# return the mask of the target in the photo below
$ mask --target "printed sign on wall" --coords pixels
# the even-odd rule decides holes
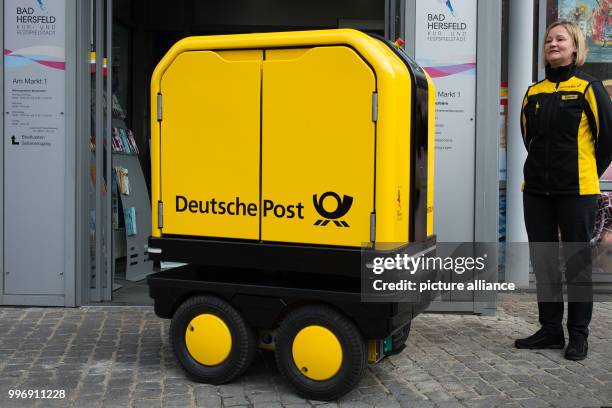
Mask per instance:
[[[424,67],[433,80],[436,88],[435,183],[436,232],[440,242],[468,242],[474,239],[474,197],[476,77],[477,4],[477,0],[416,0],[416,41],[415,56],[419,64]]]
[[[4,249],[5,269],[5,293],[10,294],[63,294],[64,236],[65,118],[65,0],[4,0],[4,127],[5,245]]]

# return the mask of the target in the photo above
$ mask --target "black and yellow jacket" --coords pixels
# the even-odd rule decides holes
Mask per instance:
[[[523,101],[521,116],[521,130],[528,154],[524,167],[524,192],[543,194],[564,194],[579,195],[600,194],[599,179],[610,163],[612,156],[612,103],[608,94],[601,82],[577,69],[575,64],[555,69],[547,68],[546,79],[530,86]]]

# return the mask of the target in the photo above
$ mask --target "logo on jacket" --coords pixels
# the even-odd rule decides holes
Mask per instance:
[[[349,227],[348,223],[339,219],[345,216],[351,208],[353,200],[353,197],[346,195],[341,199],[337,193],[329,191],[324,193],[318,199],[317,194],[313,195],[313,203],[316,210],[320,216],[325,219],[319,219],[313,224],[316,226],[326,226],[331,220],[338,227]],[[336,202],[335,211],[327,211],[323,206],[324,201],[329,197],[332,197]]]
[[[36,0],[37,3],[39,7],[42,11],[46,11],[46,7],[45,2],[47,0]]]

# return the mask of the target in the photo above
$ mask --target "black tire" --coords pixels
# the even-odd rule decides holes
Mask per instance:
[[[222,384],[230,381],[242,374],[250,365],[254,357],[256,346],[256,342],[254,333],[245,320],[235,308],[225,301],[219,298],[211,296],[198,296],[189,299],[182,304],[175,313],[170,326],[170,341],[175,355],[182,367],[190,377],[199,382],[214,384]],[[213,314],[222,320],[227,326],[230,332],[232,341],[230,353],[226,360],[216,366],[207,366],[195,360],[188,351],[185,339],[185,334],[188,326],[192,319],[201,314]]]
[[[405,344],[409,336],[410,331],[411,327],[411,321],[392,335],[392,349],[390,355],[395,355],[400,353],[406,348]]]
[[[337,399],[353,389],[359,382],[367,365],[367,349],[363,338],[354,323],[338,311],[330,307],[322,305],[303,306],[291,312],[282,322],[275,340],[276,346],[276,360],[279,371],[299,395],[308,399],[328,401]],[[304,328],[313,325],[321,326],[331,331],[337,338],[342,349],[343,357],[339,371],[330,379],[323,381],[313,380],[303,375],[294,362],[292,350],[295,336]]]

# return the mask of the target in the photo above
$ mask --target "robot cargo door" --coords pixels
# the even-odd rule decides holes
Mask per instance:
[[[262,240],[271,241],[358,247],[370,242],[370,221],[374,206],[375,124],[372,119],[373,94],[376,88],[376,79],[371,69],[353,49],[345,46],[324,46],[305,49],[267,50],[263,64],[262,127]]]
[[[259,231],[260,111],[260,95],[262,51],[191,51],[179,54],[163,75],[161,82],[162,104],[160,173],[161,195],[164,207],[162,232],[166,234],[247,239],[259,239]]]

